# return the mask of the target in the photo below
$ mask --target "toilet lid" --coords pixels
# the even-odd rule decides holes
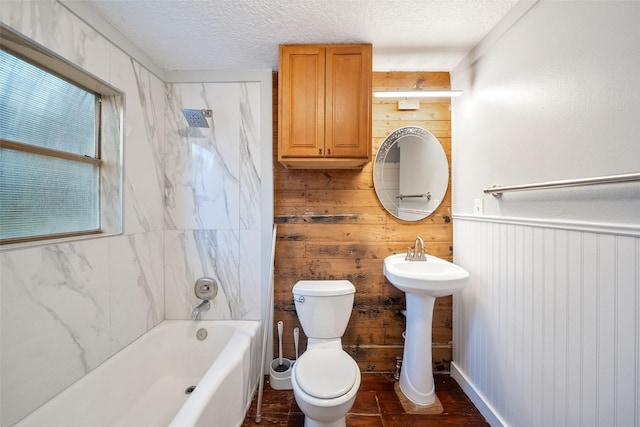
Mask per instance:
[[[301,389],[310,396],[323,399],[330,399],[339,397],[347,393],[354,386],[356,379],[356,366],[353,359],[344,351],[337,349],[315,349],[306,351],[295,363],[295,370],[296,380]]]

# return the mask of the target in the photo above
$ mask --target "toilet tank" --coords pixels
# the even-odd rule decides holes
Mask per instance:
[[[310,338],[340,338],[344,334],[352,311],[355,291],[355,287],[349,280],[303,280],[296,283],[292,290],[297,314],[305,335]]]

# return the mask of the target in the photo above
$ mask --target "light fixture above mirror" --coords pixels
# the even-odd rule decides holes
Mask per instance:
[[[374,91],[373,95],[377,98],[427,98],[450,97],[456,97],[462,94],[461,90],[438,89],[436,90],[425,90],[421,87],[425,79],[418,79],[414,87],[406,90],[386,91]]]
[[[377,91],[373,93],[374,97],[381,98],[426,98],[449,97],[456,97],[462,94],[462,90],[412,90],[408,91]]]

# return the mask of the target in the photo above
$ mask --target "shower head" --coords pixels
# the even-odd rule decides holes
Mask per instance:
[[[209,128],[206,118],[212,118],[212,109],[204,109],[200,110],[192,109],[181,109],[182,112],[190,127]]]

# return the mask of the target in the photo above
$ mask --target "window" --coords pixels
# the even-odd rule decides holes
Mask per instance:
[[[106,176],[103,169],[115,170],[111,167],[105,168],[105,160],[101,158],[101,122],[105,117],[118,118],[118,114],[102,114],[102,94],[72,80],[68,75],[81,75],[86,79],[91,77],[74,68],[71,73],[63,75],[39,64],[29,56],[5,49],[4,39],[0,53],[0,242],[4,244],[99,233],[105,231],[101,220],[106,216],[101,210],[103,205],[113,211],[113,203],[103,200],[105,196],[101,188],[107,182],[119,181],[117,177]],[[72,67],[58,59],[59,68],[63,69]],[[41,53],[31,45],[27,51]],[[101,87],[99,82],[93,80],[92,87]],[[51,54],[47,52],[44,56],[51,62]],[[106,98],[113,101],[113,97],[108,94]],[[118,176],[122,168],[116,167]],[[119,159],[119,150],[114,158]]]

